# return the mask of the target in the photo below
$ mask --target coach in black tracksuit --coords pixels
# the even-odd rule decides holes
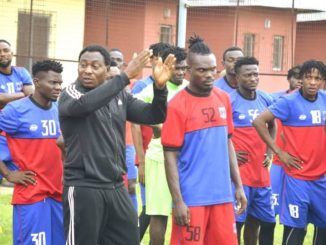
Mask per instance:
[[[124,88],[129,84],[129,80],[137,75],[145,65],[151,55],[151,51],[144,51],[131,61],[123,73],[109,81],[105,81],[110,62],[110,58],[107,52],[103,47],[96,45],[91,45],[82,50],[79,57],[78,78],[76,82],[69,86],[62,92],[59,102],[59,113],[61,128],[65,143],[66,156],[64,166],[64,189],[63,194],[65,235],[67,244],[86,245],[106,244],[119,245],[134,245],[139,244],[137,222],[137,215],[124,185],[122,175],[126,173],[125,158],[125,124],[126,120],[142,124],[157,124],[165,121],[167,92],[164,84],[170,77],[175,57],[171,56],[164,64],[160,63],[154,70],[153,75],[156,81],[153,86],[154,92],[154,99],[152,104],[147,104],[132,97]]]

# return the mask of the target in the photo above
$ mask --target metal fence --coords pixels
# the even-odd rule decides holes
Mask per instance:
[[[87,0],[0,0],[1,21],[0,32],[0,38],[8,40],[11,44],[16,57],[15,64],[31,69],[32,63],[39,59],[50,58],[62,61],[64,68],[64,77],[65,83],[70,83],[75,79],[76,75],[78,53],[86,44],[97,43],[110,48],[119,48],[124,52],[126,62],[131,59],[132,54],[146,48],[151,44],[159,41],[188,46],[183,42],[194,33],[200,35],[209,45],[217,56],[219,70],[223,69],[221,63],[223,50],[234,45],[241,47],[246,55],[253,55],[260,60],[261,86],[265,89],[271,91],[287,87],[285,76],[289,68],[308,59],[313,58],[326,61],[326,54],[323,49],[326,38],[326,12],[326,4],[321,1],[315,0],[313,5],[309,0],[189,0]]]

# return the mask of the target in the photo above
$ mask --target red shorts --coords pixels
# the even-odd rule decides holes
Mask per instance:
[[[189,207],[190,213],[190,226],[179,226],[173,220],[171,238],[170,245],[216,245],[214,244],[223,245],[237,245],[237,238],[235,220],[235,216],[233,207],[232,203],[227,203],[221,204],[207,206]]]

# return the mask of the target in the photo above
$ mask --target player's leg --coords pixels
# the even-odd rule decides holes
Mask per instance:
[[[306,228],[296,228],[284,225],[283,238],[282,245],[302,245],[307,231],[306,232]]]
[[[136,186],[138,173],[137,172],[137,168],[135,165],[135,155],[136,157],[135,149],[133,145],[126,145],[126,163],[127,167],[128,183],[128,193],[137,212],[138,208],[138,204],[136,192]]]
[[[306,232],[306,228],[308,217],[309,204],[310,204],[309,190],[308,181],[296,179],[285,174],[284,180],[284,184],[282,193],[282,197],[280,213],[280,221],[284,226],[283,240],[283,244],[292,245],[302,245]]]
[[[23,205],[13,205],[13,245],[30,244],[45,244],[54,245],[56,243],[51,243],[51,207],[47,199],[40,201],[33,204]]]
[[[51,240],[53,245],[64,245],[65,243],[64,235],[63,218],[63,206],[62,202],[57,201],[51,198],[48,198],[51,204]]]
[[[260,225],[260,221],[254,217],[248,214],[246,218],[243,236],[245,245],[255,245],[257,244],[259,231]]]
[[[309,182],[311,193],[310,191],[311,205],[308,221],[314,224],[315,225],[314,236],[314,244],[319,245],[326,244],[326,194],[325,196],[326,190],[326,175],[317,180],[311,181],[309,181]]]
[[[167,218],[171,213],[172,209],[172,200],[170,192],[168,186],[165,173],[165,167],[163,162],[156,161],[146,158],[145,168],[146,198],[146,214],[151,215],[150,228],[150,239],[152,244],[163,244],[164,239],[165,235]],[[157,216],[155,217],[152,220],[152,216]]]
[[[256,188],[252,188],[253,197],[250,208],[248,211],[248,217],[250,216],[254,218],[255,220],[259,222],[260,229],[259,232],[259,244],[264,245],[273,245],[274,236],[275,220],[275,214],[272,203],[272,192],[271,187],[258,187]]]
[[[189,226],[180,226],[176,224],[174,218],[172,222],[172,229],[171,234],[170,245],[204,245],[208,244],[204,242],[204,239],[206,231],[207,223],[209,216],[208,206],[201,206],[199,207],[189,207],[190,217],[191,217]]]
[[[109,210],[105,200],[105,191],[101,189],[78,187],[64,187],[63,194],[64,218],[64,225],[66,244],[68,245],[72,245],[76,244],[81,245],[98,244],[102,227],[105,220],[106,220]]]
[[[168,216],[158,215],[151,215],[150,220],[150,232],[151,244],[154,245],[164,245],[165,235],[167,226]]]
[[[241,232],[242,228],[244,225],[246,221],[247,217],[248,210],[250,209],[251,202],[252,196],[251,191],[251,187],[244,185],[243,188],[245,194],[247,199],[247,208],[244,213],[235,216],[236,222],[237,236],[238,242],[240,245],[241,241]],[[233,186],[233,190],[234,192],[234,188]],[[257,236],[256,239],[257,241]],[[251,235],[250,233],[249,235]],[[234,204],[235,206],[235,203]]]
[[[316,245],[325,245],[326,243],[326,228],[322,228],[315,226],[313,240],[313,244]]]
[[[236,232],[234,212],[232,203],[223,203],[225,204],[220,204],[209,206],[210,210],[204,241],[204,244],[213,244],[230,245],[234,245],[238,244]]]
[[[105,225],[101,233],[101,236],[98,245],[114,244],[115,245],[139,245],[138,220],[137,212],[135,210],[129,196],[128,192],[124,186],[114,188],[113,190],[107,190],[105,196],[106,200],[108,200],[108,215],[106,216]]]
[[[238,222],[237,220],[236,224],[237,236],[238,244],[240,245],[241,243],[241,235],[242,227],[244,226],[244,222]]]
[[[144,185],[140,183],[140,188],[142,204],[142,210],[139,216],[139,225],[140,241],[142,240],[145,233],[150,223],[150,216],[146,214],[146,202],[145,191],[145,187]]]

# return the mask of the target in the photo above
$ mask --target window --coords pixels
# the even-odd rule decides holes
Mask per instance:
[[[172,26],[170,25],[161,25],[160,30],[160,42],[172,44]]]
[[[254,49],[255,35],[251,33],[247,33],[245,34],[244,35],[244,49],[243,47],[244,56],[254,56]]]
[[[284,37],[282,36],[274,36],[273,51],[273,70],[278,71],[282,70],[283,59],[283,55]]]
[[[48,56],[49,41],[50,33],[50,28],[51,16],[47,14],[43,14],[33,13],[32,18],[32,28],[30,28],[30,16],[31,16],[29,12],[19,12],[18,17],[18,24],[17,47],[17,54],[16,65],[26,67],[27,69],[31,69],[31,64],[38,60],[34,58],[32,61],[28,56],[29,54],[29,49],[31,49],[31,55],[35,57],[41,57],[38,59],[43,59]],[[32,33],[31,36],[31,47],[30,44],[30,29]]]

